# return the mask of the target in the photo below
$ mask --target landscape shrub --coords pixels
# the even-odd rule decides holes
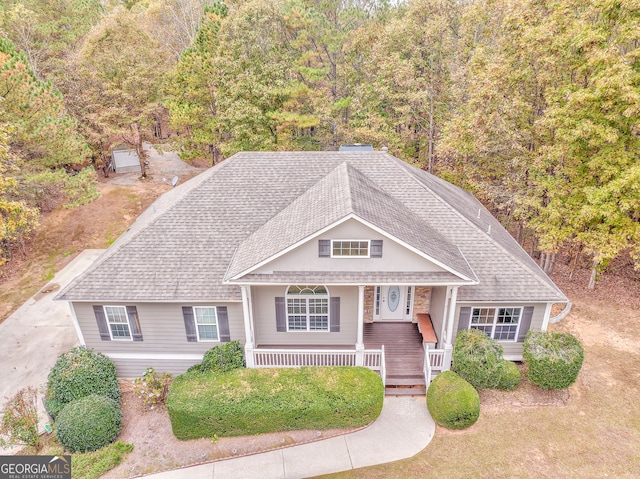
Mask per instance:
[[[122,428],[122,414],[119,404],[111,398],[96,394],[92,394],[66,404],[60,412],[55,422],[56,434],[62,445],[71,452],[84,452],[97,450],[111,443],[116,439]]]
[[[343,428],[359,427],[368,424],[379,416],[384,396],[384,388],[380,377],[373,371],[360,367],[304,367],[292,369],[236,369],[225,374],[211,373],[184,373],[173,380],[166,403],[174,435],[179,439],[186,439],[249,435],[289,430]]]
[[[31,446],[38,449],[39,445],[37,400],[37,390],[31,386],[20,390],[7,402],[1,414],[0,423],[0,447],[21,446]]]
[[[454,344],[452,369],[464,379],[478,389],[493,389],[499,386],[503,365],[503,348],[498,342],[492,339],[483,332],[476,329],[459,331]]]
[[[133,379],[132,382],[134,392],[150,409],[154,409],[158,405],[164,404],[167,396],[172,375],[167,373],[158,373],[152,368],[147,368],[142,377]]]
[[[568,333],[542,332],[528,332],[525,338],[523,354],[523,358],[526,366],[527,376],[530,382],[544,389],[563,389],[568,387],[576,381],[583,362],[584,352],[582,346],[576,337]]]
[[[104,395],[119,403],[120,399],[120,391],[117,379],[115,365],[109,358],[101,353],[82,347],[77,347],[61,355],[49,373],[46,406],[49,413],[54,419],[62,408],[67,404],[77,399],[93,394]]]
[[[508,391],[515,390],[519,386],[521,379],[521,375],[520,370],[514,362],[507,360],[502,359],[501,364],[502,364],[501,371],[499,377],[499,381],[497,385],[497,389]]]
[[[205,353],[199,369],[203,372],[207,372],[211,371],[221,373],[231,371],[231,370],[245,367],[244,352],[238,340],[214,346]]]
[[[453,371],[446,371],[437,375],[429,386],[426,399],[429,412],[436,423],[450,429],[464,429],[475,423],[479,417],[480,407],[479,395],[474,387]]]

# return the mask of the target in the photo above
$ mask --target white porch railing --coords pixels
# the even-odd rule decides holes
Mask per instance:
[[[445,349],[428,349],[425,345],[425,354],[424,361],[423,372],[425,376],[425,381],[427,389],[433,377],[435,371],[440,372],[444,371],[445,353]]]
[[[253,367],[260,368],[278,367],[289,368],[307,366],[356,366],[359,361],[357,357],[360,352],[362,357],[363,366],[380,373],[384,385],[386,378],[386,374],[384,350],[384,346],[379,350],[365,350],[361,351],[351,350],[322,350],[300,349],[256,349],[252,350],[253,358]]]

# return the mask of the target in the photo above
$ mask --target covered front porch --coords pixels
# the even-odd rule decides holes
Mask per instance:
[[[245,319],[245,354],[248,367],[350,366],[363,366],[379,372],[386,386],[401,389],[426,387],[435,373],[449,369],[451,361],[454,311],[458,285],[448,286],[432,285],[428,286],[406,285],[397,289],[361,285],[350,287],[342,287],[342,302],[341,322],[343,330],[349,329],[355,333],[351,344],[331,343],[331,334],[315,333],[327,343],[316,344],[264,341],[264,334],[256,337],[255,312],[251,302],[260,296],[252,293],[252,286],[242,286],[243,307]],[[380,319],[381,307],[388,307],[380,298],[381,292],[395,294],[399,291],[405,294],[400,303],[405,310],[401,318],[393,320]],[[418,315],[428,317],[431,333],[425,337],[417,320]],[[352,303],[357,314],[345,317],[350,310],[345,306]],[[285,337],[289,339],[298,333],[292,332]],[[356,294],[345,295],[345,289]],[[437,319],[432,322],[429,313]],[[429,296],[425,302],[425,290]]]

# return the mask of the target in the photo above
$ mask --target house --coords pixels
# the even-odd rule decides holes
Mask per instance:
[[[140,159],[136,151],[126,146],[121,146],[112,150],[111,160],[109,168],[117,174],[128,173],[141,173]]]
[[[457,330],[477,327],[502,343],[506,359],[521,360],[525,332],[546,330],[554,303],[567,303],[567,298],[498,222],[471,194],[382,151],[341,151],[337,152],[241,152],[161,196],[90,268],[61,291],[56,299],[69,301],[80,343],[111,356],[121,377],[139,376],[147,367],[178,374],[199,361],[206,350],[224,341],[240,340],[249,367],[343,364],[366,365],[385,376],[420,375],[448,369]]]

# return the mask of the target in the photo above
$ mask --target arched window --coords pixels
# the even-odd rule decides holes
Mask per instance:
[[[329,331],[329,294],[326,287],[318,285],[314,286],[308,285],[293,285],[288,287],[286,295],[287,307],[287,331]]]

